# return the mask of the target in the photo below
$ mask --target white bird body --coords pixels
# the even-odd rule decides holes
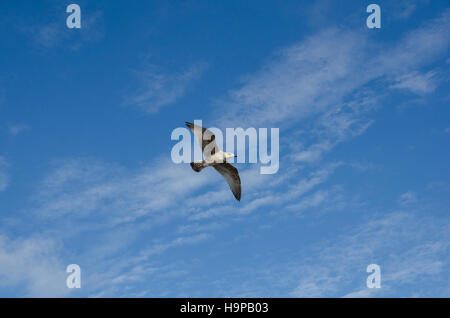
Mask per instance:
[[[224,152],[217,147],[214,134],[210,131],[194,124],[186,122],[186,124],[198,139],[199,144],[202,148],[202,150],[205,160],[193,162],[189,163],[194,171],[199,172],[203,169],[210,166],[214,167],[227,181],[236,199],[240,202],[241,194],[241,183],[238,171],[235,167],[228,163],[226,160],[237,156],[229,152]]]
[[[212,166],[216,164],[225,163],[227,159],[234,157],[236,156],[232,153],[220,151],[218,152],[217,152],[205,159],[204,161],[205,166]]]

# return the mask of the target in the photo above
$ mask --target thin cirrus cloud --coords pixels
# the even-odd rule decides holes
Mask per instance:
[[[414,72],[400,76],[390,87],[400,89],[407,90],[414,93],[419,94],[424,94],[432,92],[436,88],[435,77],[436,73],[431,71],[424,74],[419,74],[421,73]]]
[[[228,115],[222,120],[222,126],[274,126],[282,124],[285,129],[301,123],[309,129],[308,137],[314,141],[304,145],[294,141],[288,145],[297,149],[292,155],[295,160],[301,162],[315,162],[338,144],[363,133],[373,122],[369,117],[372,111],[378,109],[385,94],[389,94],[388,89],[381,96],[370,87],[374,81],[385,84],[391,89],[402,89],[417,94],[431,93],[440,84],[435,71],[420,71],[419,69],[444,56],[450,42],[447,35],[450,24],[450,9],[446,9],[439,17],[424,24],[406,35],[395,44],[385,47],[375,43],[363,33],[348,30],[328,29],[308,38],[302,42],[280,50],[262,70],[253,75],[249,75],[241,88],[231,91],[228,97],[218,102],[219,106],[226,105],[229,109]]]
[[[448,219],[441,224],[428,217],[421,215],[420,211],[414,210],[393,211],[379,218],[374,218],[367,223],[350,232],[334,242],[320,242],[315,248],[315,252],[325,265],[317,267],[309,266],[306,262],[297,269],[303,273],[299,279],[298,284],[292,292],[292,296],[299,297],[327,297],[344,296],[348,297],[367,296],[368,289],[365,285],[366,267],[372,263],[377,263],[381,266],[382,274],[382,290],[369,290],[370,294],[389,296],[395,295],[395,291],[401,288],[406,284],[414,284],[419,285],[423,281],[438,276],[445,268],[445,256],[447,232],[445,228],[448,224]],[[352,290],[348,283],[356,278],[360,278],[360,289]],[[378,259],[377,255],[384,255],[394,251],[391,256]],[[436,291],[438,295],[440,290],[446,286],[441,285]],[[341,293],[347,289],[348,293]]]
[[[180,98],[184,96],[189,89],[192,88],[194,82],[199,79],[202,74],[207,68],[207,64],[203,63],[197,63],[189,66],[182,70],[176,71],[164,71],[154,65],[148,65],[142,70],[136,71],[139,83],[137,90],[128,94],[124,101],[124,104],[136,107],[148,113],[155,113],[167,106],[176,103]]]
[[[36,224],[51,218],[54,228],[48,229],[62,240],[71,240],[79,238],[86,231],[99,233],[99,237],[91,244],[89,250],[78,258],[91,260],[87,265],[93,273],[89,280],[97,281],[95,289],[90,289],[88,293],[94,293],[104,288],[113,294],[118,292],[113,288],[134,280],[136,272],[148,279],[165,273],[168,269],[141,269],[142,264],[157,260],[171,249],[186,245],[199,244],[213,237],[218,227],[209,225],[211,219],[221,219],[220,227],[225,227],[230,221],[226,218],[231,214],[251,213],[262,206],[281,206],[287,202],[296,202],[297,198],[309,192],[326,181],[328,177],[340,164],[335,164],[316,172],[291,184],[288,191],[273,195],[262,201],[259,195],[262,190],[278,192],[280,183],[276,180],[261,180],[257,169],[244,169],[243,173],[249,183],[247,188],[249,199],[240,209],[227,204],[223,205],[218,211],[215,207],[216,201],[203,200],[205,185],[212,186],[219,178],[213,179],[213,172],[192,177],[189,167],[181,165],[174,167],[172,163],[161,161],[135,171],[128,171],[122,167],[90,160],[80,159],[57,162],[53,171],[42,182],[39,186],[34,203],[39,205],[34,214]],[[184,228],[182,235],[169,232],[162,236],[147,236],[148,246],[137,253],[131,253],[127,262],[120,261],[125,250],[151,229],[156,230],[165,224],[175,220],[182,221]],[[228,193],[226,184],[220,184],[214,188],[219,194]],[[110,269],[100,277],[95,274],[105,267]],[[113,238],[109,230],[111,227],[115,228]],[[285,180],[286,176],[281,175],[275,179]],[[178,271],[178,267],[170,270]],[[196,230],[200,226],[202,231]]]
[[[30,128],[28,125],[24,124],[16,124],[8,126],[8,130],[9,134],[13,136],[17,136],[17,135],[30,129]]]
[[[208,178],[208,174],[201,175],[196,178],[190,178],[191,171],[183,165],[178,165],[174,167],[172,162],[167,160],[158,160],[136,171],[128,171],[122,167],[112,164],[103,163],[88,159],[69,159],[57,163],[54,170],[45,179],[41,184],[34,201],[38,206],[36,213],[41,216],[58,217],[70,214],[75,217],[81,218],[86,217],[93,213],[97,215],[105,213],[115,222],[129,222],[148,214],[157,216],[157,212],[173,206],[176,202],[174,198],[180,199],[188,195],[200,187],[212,182]],[[160,193],[155,197],[154,192]],[[178,180],[184,180],[182,184]]]
[[[58,248],[54,240],[37,236],[24,239],[19,238],[15,239],[11,239],[4,235],[0,235],[0,288],[18,287],[23,290],[23,295],[30,297],[59,297],[67,295],[69,291],[65,284],[66,277],[65,266],[57,256]]]
[[[388,211],[382,215],[374,211],[375,215],[356,227],[354,225],[343,230],[342,234],[331,239],[324,238],[308,246],[299,246],[297,250],[279,251],[270,258],[257,260],[259,266],[252,266],[235,271],[231,268],[225,276],[234,278],[218,282],[218,297],[249,297],[257,295],[261,297],[354,297],[395,297],[401,294],[407,297],[439,297],[446,293],[448,287],[445,280],[440,279],[448,264],[447,251],[449,235],[447,229],[450,220],[447,218],[438,222],[424,213],[427,207],[415,207],[407,209]],[[381,266],[381,289],[368,289],[365,281],[369,275],[366,271],[367,266],[374,263]],[[420,288],[428,281],[438,281],[430,291]],[[273,262],[274,257],[279,261]]]
[[[343,234],[330,240],[322,239],[309,246],[301,248],[294,252],[281,251],[272,256],[282,261],[276,263],[266,260],[259,261],[260,266],[240,269],[233,279],[239,283],[223,281],[218,287],[223,292],[219,294],[222,298],[231,295],[246,297],[257,295],[280,297],[395,297],[407,286],[414,286],[413,290],[402,294],[407,297],[436,297],[446,292],[447,286],[446,281],[441,281],[435,285],[435,289],[426,291],[419,287],[428,281],[439,279],[448,265],[447,248],[449,219],[438,222],[424,215],[423,211],[418,207],[408,210],[395,210],[373,217],[356,227],[345,229]],[[368,289],[365,281],[369,275],[366,271],[367,266],[374,263],[381,267],[381,289]],[[271,292],[267,294],[267,286],[271,286]]]
[[[418,202],[417,195],[412,191],[407,191],[399,196],[398,201],[400,205],[404,206],[413,204]]]
[[[307,133],[312,142],[297,145],[297,156],[284,156],[278,173],[271,177],[259,175],[257,167],[242,170],[246,198],[239,207],[223,201],[223,193],[230,194],[224,181],[210,171],[193,176],[188,165],[178,165],[160,160],[134,170],[108,163],[85,160],[69,160],[58,163],[36,191],[32,204],[38,220],[55,227],[47,230],[62,236],[69,235],[74,239],[82,237],[87,230],[100,236],[91,244],[89,258],[94,265],[91,278],[97,285],[110,288],[109,295],[121,294],[121,283],[147,280],[152,281],[155,274],[175,272],[180,268],[167,268],[154,263],[166,252],[181,246],[201,244],[213,238],[217,226],[208,226],[212,220],[222,226],[239,219],[229,217],[261,210],[264,217],[275,217],[274,211],[289,213],[299,210],[303,213],[325,209],[331,204],[342,205],[344,192],[338,187],[329,186],[330,178],[336,170],[345,168],[347,163],[330,161],[319,167],[299,167],[298,162],[311,163],[322,157],[339,143],[364,133],[372,122],[370,115],[381,104],[370,88],[371,81],[382,78],[387,85],[410,74],[421,75],[419,68],[439,58],[448,46],[448,40],[443,36],[449,25],[448,10],[439,18],[413,31],[393,46],[373,51],[373,43],[362,35],[355,32],[332,30],[324,31],[282,51],[275,59],[247,80],[240,89],[231,92],[227,101],[233,111],[226,121],[260,125],[296,122],[311,122]],[[390,270],[385,279],[387,292],[398,290],[395,280],[407,281],[441,274],[444,262],[443,251],[448,218],[439,225],[419,214],[394,211],[356,227],[333,242],[321,241],[310,254],[308,247],[298,247],[309,259],[295,258],[286,269],[275,266],[271,279],[277,279],[276,271],[289,277],[283,296],[290,290],[291,296],[364,295],[361,284],[346,285],[359,270],[365,276],[365,266],[373,262],[373,255],[384,254],[382,268]],[[141,73],[141,87],[128,101],[148,112],[155,112],[178,101],[189,88],[189,81],[199,77],[203,69],[192,67],[179,72],[165,73],[151,66],[146,72]],[[169,222],[180,222],[187,230],[201,225],[202,231],[193,234],[168,230],[163,226]],[[151,242],[142,253],[131,248],[132,244],[141,241],[143,236]],[[268,288],[264,286],[249,291],[249,295],[259,296]],[[297,138],[296,134],[286,134],[286,144],[293,145]],[[390,243],[408,241],[410,249],[406,250]],[[267,267],[251,268],[256,273],[267,276]],[[418,266],[408,268],[409,261]],[[220,290],[233,290],[229,285]],[[405,251],[397,256],[398,249]]]
[[[240,89],[230,92],[230,99],[223,102],[228,104],[231,109],[231,115],[224,119],[225,122],[239,122],[247,125],[278,124],[282,121],[284,126],[289,123],[329,110],[330,106],[339,104],[343,97],[360,87],[365,76],[358,77],[350,76],[365,62],[361,55],[366,40],[358,33],[332,29],[321,32],[317,35],[311,37],[300,43],[284,49],[266,66],[257,74],[249,77],[247,81]]]
[[[4,157],[0,156],[0,191],[4,191],[7,187],[9,183],[9,178],[7,172],[8,165],[6,160]]]
[[[104,35],[103,12],[96,10],[95,11],[88,10],[82,13],[81,29],[70,29],[66,27],[66,16],[61,16],[61,18],[55,21],[38,22],[31,27],[27,24],[17,27],[21,32],[29,36],[35,46],[41,50],[45,51],[56,48],[63,45],[72,50],[78,50],[87,43],[95,42],[101,39]],[[64,8],[58,6],[58,10],[65,12]]]

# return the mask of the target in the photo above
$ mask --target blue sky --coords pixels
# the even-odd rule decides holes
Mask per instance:
[[[269,297],[449,297],[450,173],[449,47],[450,9],[447,1],[377,1],[381,8],[381,29],[366,28],[368,1],[132,1],[77,1],[82,11],[82,29],[67,29],[64,1],[3,1],[0,6],[0,204],[0,297],[37,297]],[[277,174],[260,175],[258,164],[238,164],[243,186],[241,202],[236,202],[223,179],[211,168],[197,174],[186,164],[175,165],[170,158],[172,130],[198,118],[208,127],[280,128],[280,165]],[[74,262],[82,268],[82,288],[67,289],[65,267]],[[366,267],[373,262],[381,267],[381,289],[366,288]]]

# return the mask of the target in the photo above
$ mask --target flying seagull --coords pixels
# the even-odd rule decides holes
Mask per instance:
[[[187,122],[185,123],[191,130],[197,138],[202,148],[202,150],[205,160],[189,163],[194,171],[199,172],[204,168],[210,166],[214,168],[225,178],[229,185],[232,192],[237,200],[240,201],[241,197],[241,183],[237,168],[225,161],[233,157],[238,157],[234,154],[229,152],[224,152],[219,149],[215,141],[215,135],[210,131],[197,125]]]

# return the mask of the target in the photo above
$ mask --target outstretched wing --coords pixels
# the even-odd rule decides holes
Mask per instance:
[[[212,155],[219,151],[215,141],[215,135],[210,131],[203,127],[187,122],[186,121],[187,128],[188,126],[197,138],[198,140],[200,146],[201,144],[202,151],[206,159],[207,159]],[[206,152],[205,154],[205,149],[207,145],[208,147]]]
[[[222,163],[220,164],[213,165],[213,166],[227,181],[230,187],[230,188],[234,195],[237,200],[240,201],[241,197],[241,183],[237,168],[228,163]]]

